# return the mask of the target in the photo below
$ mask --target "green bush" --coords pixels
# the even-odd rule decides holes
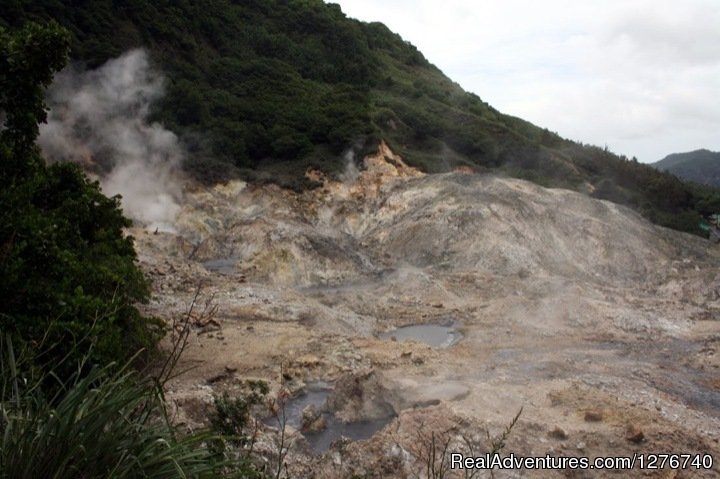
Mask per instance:
[[[213,431],[229,439],[233,443],[239,446],[246,446],[252,439],[252,433],[250,429],[251,413],[254,407],[264,404],[266,397],[269,392],[269,386],[264,381],[249,381],[246,385],[248,390],[245,394],[232,398],[226,393],[214,397],[214,410],[210,416],[210,424]]]

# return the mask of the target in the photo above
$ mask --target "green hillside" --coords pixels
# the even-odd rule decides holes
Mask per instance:
[[[478,170],[492,169],[547,185],[572,188],[633,207],[657,223],[696,233],[699,215],[720,202],[715,190],[699,191],[681,183],[674,177],[601,149],[577,144],[518,118],[502,114],[473,94],[464,91],[424,58],[417,49],[379,23],[365,23],[346,18],[339,6],[316,0],[246,0],[238,4],[227,0],[169,1],[130,0],[126,2],[39,0],[34,1],[8,0],[0,12],[0,24],[14,29],[29,21],[55,19],[73,33],[71,57],[93,68],[131,48],[147,47],[152,59],[168,79],[166,96],[153,115],[182,137],[190,153],[186,169],[202,181],[218,181],[236,176],[259,181],[270,181],[296,188],[312,187],[303,175],[310,165],[331,173],[343,168],[342,153],[351,147],[361,154],[372,150],[382,137],[411,164],[430,172],[442,172],[463,164]]]
[[[700,149],[692,152],[671,154],[651,166],[663,171],[667,171],[683,179],[697,183],[711,186],[716,188],[720,188],[720,152],[714,152],[704,149]]]

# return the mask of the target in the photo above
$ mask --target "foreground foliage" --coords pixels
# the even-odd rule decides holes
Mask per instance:
[[[214,477],[219,465],[215,458],[202,444],[208,437],[201,435],[180,437],[167,421],[160,391],[155,383],[130,370],[110,367],[95,368],[82,378],[78,376],[71,378],[57,395],[49,399],[42,394],[41,380],[28,382],[12,373],[17,369],[8,350],[12,343],[6,335],[3,339],[1,369],[5,380],[0,403],[0,479],[67,478],[138,478]]]

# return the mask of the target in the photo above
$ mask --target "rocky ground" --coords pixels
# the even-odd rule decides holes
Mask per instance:
[[[340,421],[389,418],[386,426],[367,441],[337,441],[324,453],[313,453],[299,432],[289,430],[292,446],[287,460],[290,477],[424,477],[430,440],[449,441],[448,450],[485,452],[508,425],[523,408],[502,452],[520,455],[612,456],[645,453],[708,453],[720,460],[720,249],[701,239],[654,226],[624,207],[564,190],[547,189],[519,180],[463,173],[426,176],[407,166],[384,145],[377,156],[365,159],[365,169],[336,182],[310,171],[325,186],[302,195],[272,186],[256,187],[237,182],[211,188],[189,187],[173,233],[134,230],[142,266],[152,278],[155,296],[147,311],[171,321],[185,317],[194,297],[193,328],[178,370],[188,370],[170,383],[168,397],[176,407],[175,420],[191,428],[202,427],[215,392],[237,392],[243,379],[258,378],[300,394],[306,385],[320,380],[335,386],[327,403]],[[464,337],[448,349],[380,338],[380,333],[408,324],[454,324]],[[498,471],[497,477],[716,477],[718,465],[709,471]],[[257,447],[272,449],[272,430],[268,427]],[[444,477],[470,477],[457,470]]]

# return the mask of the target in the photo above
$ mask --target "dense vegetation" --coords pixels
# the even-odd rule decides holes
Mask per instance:
[[[0,29],[0,109],[5,125],[0,134],[0,250],[0,331],[13,337],[16,344],[44,352],[32,362],[38,368],[41,364],[64,365],[65,370],[54,369],[61,382],[76,371],[80,362],[107,364],[113,361],[123,362],[140,349],[154,345],[160,331],[157,322],[141,316],[134,305],[147,299],[149,291],[142,273],[136,265],[132,240],[122,230],[130,224],[120,211],[118,198],[106,198],[100,191],[98,184],[89,181],[75,164],[46,165],[35,144],[39,123],[45,119],[44,89],[51,81],[53,73],[65,64],[70,36],[58,26],[44,27],[29,25],[12,34]]]
[[[720,197],[714,190],[697,190],[649,167],[604,150],[570,142],[549,131],[501,113],[448,79],[413,47],[379,23],[364,23],[346,18],[338,6],[318,0],[217,0],[153,2],[147,0],[75,2],[55,0],[8,0],[0,14],[0,23],[16,27],[30,19],[55,19],[72,31],[72,57],[93,67],[133,47],[145,47],[168,78],[167,94],[154,116],[182,136],[191,153],[186,168],[201,180],[218,181],[237,175],[299,188],[313,186],[302,176],[309,165],[333,173],[343,167],[342,152],[351,146],[361,154],[373,148],[381,137],[412,164],[430,172],[447,171],[462,164],[477,170],[494,169],[546,185],[572,188],[629,205],[660,224],[696,233],[699,216],[717,208]]]
[[[720,152],[714,152],[704,149],[700,149],[692,152],[672,154],[657,162],[651,165],[660,170],[667,171],[683,179],[697,183],[714,187],[720,188]]]

